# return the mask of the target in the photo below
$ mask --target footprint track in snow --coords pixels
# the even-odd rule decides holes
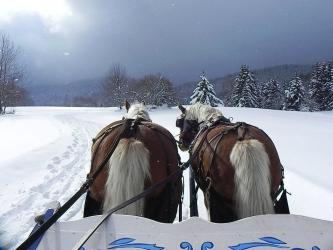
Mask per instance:
[[[0,221],[0,228],[6,228],[11,232],[16,234],[8,235],[8,239],[5,244],[10,246],[25,239],[26,232],[27,234],[35,224],[33,219],[34,213],[43,210],[48,203],[55,200],[59,200],[62,204],[68,200],[80,187],[86,178],[86,172],[90,164],[90,149],[92,136],[96,135],[100,126],[92,122],[84,121],[71,116],[65,115],[57,117],[61,123],[71,129],[70,136],[70,140],[67,146],[61,145],[60,151],[56,154],[51,154],[47,145],[44,152],[53,156],[49,160],[44,166],[46,174],[39,179],[38,182],[34,182],[35,186],[19,191],[16,201],[11,204],[11,208],[2,215],[3,220]],[[74,217],[76,218],[80,217],[85,197],[83,196],[59,219],[63,221],[69,220]],[[64,137],[68,138],[68,134],[64,134]],[[61,131],[69,131],[65,129]],[[42,149],[40,153],[44,153]],[[15,239],[12,243],[11,239]]]
[[[60,157],[56,156],[57,157],[52,158],[53,163],[56,164],[60,164],[61,162],[61,161]]]

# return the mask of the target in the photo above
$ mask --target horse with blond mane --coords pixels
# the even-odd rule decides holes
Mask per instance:
[[[88,216],[105,213],[125,201],[139,194],[149,187],[162,180],[172,173],[179,169],[180,158],[178,154],[176,142],[171,133],[161,126],[151,122],[148,112],[143,104],[136,104],[131,106],[126,101],[127,114],[126,119],[120,120],[112,123],[100,131],[93,141],[91,165],[90,173],[93,173],[99,165],[105,161],[111,149],[112,145],[123,129],[125,121],[130,124],[126,136],[120,139],[107,163],[90,187],[86,197],[84,212],[84,217]],[[178,175],[169,182],[156,190],[144,198],[118,211],[116,213],[140,216],[162,222],[173,222],[177,212],[177,208],[180,201],[182,185],[180,176]]]
[[[232,123],[217,109],[198,103],[185,108],[179,105],[182,115],[176,120],[176,126],[180,128],[179,146],[182,151],[189,150],[191,165],[194,173],[195,179],[205,196],[205,202],[211,222],[230,222],[239,219],[260,214],[289,213],[285,190],[283,184],[283,168],[276,149],[272,141],[265,132],[254,126],[242,122]],[[280,194],[282,198],[276,200]]]

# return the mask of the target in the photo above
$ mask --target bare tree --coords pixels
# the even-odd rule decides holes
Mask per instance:
[[[16,85],[17,82],[23,78],[23,72],[19,65],[17,61],[18,51],[14,44],[7,35],[1,35],[0,42],[0,114],[4,113],[7,106],[15,103],[20,97],[20,89]]]
[[[170,105],[175,104],[175,94],[173,90],[172,85],[169,79],[159,74],[155,75],[152,74],[144,76],[142,79],[140,79],[134,88],[134,92],[136,93],[136,100],[143,101],[147,104],[155,105],[160,106],[164,104]]]
[[[122,102],[123,104],[124,100],[128,97],[128,79],[125,67],[119,64],[114,64],[109,71],[106,76],[103,83],[103,95],[105,99],[104,103],[107,105],[112,105],[119,106],[121,110]]]

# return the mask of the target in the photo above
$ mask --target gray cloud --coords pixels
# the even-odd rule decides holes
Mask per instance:
[[[151,0],[100,0],[96,1],[82,0],[70,0],[69,2],[73,15],[64,19],[58,32],[52,32],[38,15],[19,15],[9,23],[3,24],[0,28],[11,35],[12,40],[24,50],[26,60],[33,72],[32,76],[62,82],[66,82],[82,78],[102,76],[113,63],[118,62],[126,66],[131,75],[140,76],[146,73],[164,73],[176,81],[195,79],[204,68],[211,77],[218,76],[238,70],[240,64],[247,63],[253,68],[289,63],[312,63],[333,58],[333,36],[332,31],[333,17],[331,13],[333,1],[327,0],[278,0],[236,0],[232,1],[216,0],[165,0],[161,1]]]

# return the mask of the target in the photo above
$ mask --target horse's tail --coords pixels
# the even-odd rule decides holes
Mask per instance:
[[[109,161],[109,173],[105,188],[105,197],[103,207],[103,213],[114,207],[142,192],[144,189],[145,180],[151,178],[150,171],[149,152],[142,142],[131,138],[129,139],[121,139],[118,144]],[[143,216],[144,210],[144,200],[140,198],[140,200],[118,211],[117,213],[132,215]]]
[[[230,156],[230,160],[235,170],[234,180],[235,182],[235,192],[234,197],[236,204],[237,217],[242,218],[260,214],[273,214],[274,212],[273,204],[270,193],[271,187],[271,178],[269,166],[270,162],[269,158],[262,143],[254,139],[237,141],[233,148]]]

